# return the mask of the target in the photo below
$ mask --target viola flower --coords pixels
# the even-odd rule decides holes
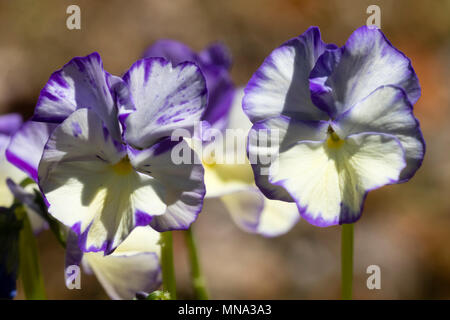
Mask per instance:
[[[258,159],[253,168],[257,185],[268,198],[295,202],[301,215],[310,223],[319,226],[326,226],[355,222],[361,216],[364,200],[369,191],[388,184],[400,183],[409,180],[419,168],[424,157],[425,147],[418,120],[413,116],[413,105],[420,96],[420,86],[409,59],[389,42],[381,31],[363,26],[355,31],[342,48],[322,42],[318,28],[311,27],[302,35],[287,42],[272,52],[253,76],[245,89],[243,108],[253,125],[249,137],[248,154],[251,159]],[[268,162],[260,161],[264,156],[272,160]]]
[[[249,162],[238,163],[238,159],[246,159],[245,149],[229,150],[236,162],[219,163],[212,161],[212,156],[208,150],[214,150],[216,142],[211,142],[207,137],[203,142],[190,144],[201,155],[205,172],[206,198],[219,198],[224,204],[237,226],[248,232],[261,234],[265,236],[276,236],[287,232],[298,221],[299,216],[295,205],[280,201],[267,199],[256,187]],[[145,51],[144,57],[163,57],[176,64],[182,61],[191,61],[196,63],[200,68],[205,76],[208,89],[208,102],[205,113],[201,119],[204,128],[225,134],[227,129],[240,131],[236,138],[243,140],[236,143],[245,146],[246,135],[251,127],[251,123],[246,117],[242,110],[243,89],[235,89],[229,73],[231,65],[231,55],[225,46],[218,44],[211,45],[197,54],[184,44],[173,40],[159,40]]]
[[[160,234],[148,226],[135,228],[125,240],[116,249],[112,254],[105,256],[99,252],[92,252],[84,253],[79,249],[77,237],[73,231],[69,232],[67,240],[66,255],[66,267],[73,265],[83,265],[84,269],[87,273],[94,273],[110,298],[115,300],[122,299],[133,299],[138,292],[151,292],[157,289],[161,285],[162,277],[160,265],[159,261],[160,257],[160,247],[158,242],[160,238]]]
[[[167,39],[163,39],[157,41],[144,52],[143,58],[158,57],[162,57],[170,61],[175,65],[185,61],[190,61],[196,63],[201,70],[205,77],[206,83],[208,90],[208,101],[206,109],[200,120],[206,121],[213,127],[223,129],[227,126],[227,116],[233,101],[235,89],[229,72],[232,64],[231,55],[227,47],[219,43],[212,44],[203,50],[197,53],[182,43],[174,40]]]
[[[22,124],[22,117],[18,114],[8,114],[0,116],[0,206],[5,207],[10,207],[13,203],[13,196],[10,192],[7,185],[6,180],[10,178],[20,183],[26,176],[23,172],[19,170],[8,162],[5,156],[6,149],[14,133],[19,129]]]
[[[188,62],[174,66],[163,58],[142,59],[133,64],[122,78],[113,76],[104,71],[101,59],[96,52],[85,57],[75,58],[53,74],[41,92],[32,121],[57,125],[45,145],[37,172],[39,185],[49,206],[48,210],[51,215],[74,231],[78,235],[80,248],[85,252],[104,251],[107,255],[120,245],[135,227],[151,225],[157,231],[187,229],[201,210],[204,196],[203,169],[200,164],[186,164],[176,165],[171,159],[171,149],[178,144],[186,144],[184,140],[170,141],[171,131],[178,128],[192,128],[202,115],[206,104],[207,93],[204,78],[198,67]],[[15,152],[16,158],[27,164],[26,156]]]
[[[8,208],[13,204],[14,198],[14,193],[12,192],[10,186],[12,184],[7,182],[9,179],[16,184],[20,184],[27,176],[27,172],[23,172],[22,168],[9,161],[8,153],[9,146],[15,138],[22,130],[26,125],[22,123],[22,117],[18,114],[9,114],[0,116],[0,206]],[[48,226],[45,221],[36,210],[25,204],[25,207],[34,233],[37,234]],[[32,184],[25,187],[26,191],[31,193],[34,190],[38,189],[37,184]],[[30,154],[29,157],[33,158],[35,154]]]
[[[278,236],[287,232],[297,223],[300,217],[295,204],[266,198],[257,187],[255,183],[251,166],[246,156],[246,137],[252,125],[243,112],[241,103],[243,95],[243,89],[237,89],[235,95],[234,101],[227,118],[227,125],[226,130],[216,131],[222,133],[225,141],[207,139],[203,143],[203,163],[205,171],[206,199],[219,198],[224,204],[236,225],[246,232],[259,234],[268,237]],[[214,151],[217,150],[215,144],[222,144],[225,150],[223,157],[220,161],[216,161]],[[234,139],[234,148],[226,148],[227,130],[231,133],[228,138]],[[212,129],[220,129],[212,127]]]

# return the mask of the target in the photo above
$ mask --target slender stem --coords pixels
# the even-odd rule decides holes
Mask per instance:
[[[23,222],[23,226],[19,238],[20,261],[19,270],[20,278],[23,286],[26,299],[31,300],[44,300],[46,297],[43,279],[41,272],[38,255],[37,245],[35,237],[32,231],[31,224],[27,214],[23,206],[16,207],[16,214]]]
[[[191,226],[185,233],[186,238],[186,242],[189,254],[191,271],[192,283],[194,291],[195,298],[199,300],[208,300],[209,298],[208,291],[207,291],[204,278],[202,274],[199,260],[194,236],[193,231]]]
[[[342,227],[341,250],[341,268],[342,282],[341,286],[342,292],[342,300],[351,300],[352,298],[353,259],[353,252],[354,224],[343,224]]]
[[[176,298],[176,284],[174,263],[173,248],[173,240],[171,231],[161,232],[161,263],[163,283],[163,289],[170,294],[170,299],[175,300]]]

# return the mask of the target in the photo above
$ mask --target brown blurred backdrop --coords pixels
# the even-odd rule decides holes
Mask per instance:
[[[117,1],[69,0],[62,1],[0,0],[0,113],[21,112],[26,118],[31,115],[40,90],[52,72],[74,57],[98,51],[103,58],[105,69],[120,76],[140,56],[146,47],[161,38],[172,38],[182,41],[198,51],[213,41],[220,41],[229,46],[234,58],[232,75],[236,85],[244,85],[266,56],[281,43],[304,32],[311,25],[319,26],[325,41],[342,45],[353,30],[366,23],[366,8],[372,3],[381,7],[381,27],[391,42],[411,58],[422,87],[422,96],[414,109],[419,119],[427,142],[427,152],[423,166],[408,184],[385,187],[369,194],[362,219],[355,225],[355,298],[372,299],[421,298],[450,298],[450,124],[449,86],[450,80],[450,0],[423,1],[359,1],[341,0],[319,1],[284,0],[191,0],[151,1],[137,0]],[[195,226],[202,260],[212,297],[227,299],[284,299],[339,298],[340,278],[340,227],[317,228],[302,221],[287,235],[272,240],[241,232],[232,222],[219,201],[208,201]],[[82,275],[82,290],[67,290],[64,284],[63,267],[64,253],[49,232],[44,232],[38,239],[45,282],[50,299],[103,299],[107,298],[94,276]],[[180,298],[192,297],[182,236],[179,232],[176,236],[176,258]],[[81,30],[67,30],[66,25],[66,7],[75,3],[81,7]],[[381,266],[381,290],[368,290],[366,286],[366,267],[373,264]]]

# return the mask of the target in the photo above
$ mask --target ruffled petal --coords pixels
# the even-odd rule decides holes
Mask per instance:
[[[112,76],[104,71],[102,61],[99,54],[95,52],[85,57],[78,57],[73,59],[61,69],[53,73],[40,94],[33,118],[35,121],[55,123],[60,123],[74,111],[81,108],[88,108],[95,111],[104,122],[113,137],[118,140],[120,139],[120,128],[117,119],[118,111],[114,102],[112,86],[117,84],[118,78]]]
[[[109,254],[126,238],[136,225],[148,224],[151,219],[147,217],[165,213],[166,206],[162,199],[165,191],[163,186],[155,179],[144,174],[134,171],[126,156],[126,149],[111,137],[100,119],[95,112],[87,109],[80,109],[75,112],[54,130],[45,148],[39,167],[39,184],[50,205],[49,212],[57,219],[74,230],[79,236],[80,246],[83,251],[104,251]]]
[[[326,50],[327,46],[320,38],[320,30],[316,27],[311,27],[302,35],[287,42],[272,52],[266,59],[261,66],[252,77],[245,89],[245,95],[243,101],[243,108],[247,115],[253,123],[260,120],[281,115],[286,115],[301,120],[322,120],[328,117],[326,113],[322,111],[313,104],[311,100],[309,86],[309,75],[320,55]]]
[[[367,192],[387,184],[396,183],[402,170],[405,166],[404,152],[399,141],[394,136],[381,134],[356,134],[348,137],[340,148],[329,147],[326,142],[299,142],[280,154],[270,167],[270,182],[284,186],[295,200],[302,216],[313,225],[322,226],[327,226],[345,223],[352,223],[359,219]]]
[[[9,162],[26,173],[31,178],[37,182],[37,176],[38,166],[46,143],[51,133],[57,125],[55,124],[29,121],[26,122],[12,138],[6,151],[6,157]]]
[[[405,91],[408,98],[413,105],[420,96],[421,92],[419,83],[410,61],[404,54],[392,46],[380,29],[363,26],[358,29],[350,36],[342,50],[342,54],[339,61],[331,74],[323,84],[329,90],[317,91],[312,91],[315,100],[319,100],[328,105],[329,114],[334,118],[353,106],[379,87],[385,85],[395,85],[400,87]]]
[[[160,138],[170,136],[173,130],[180,128],[192,129],[195,123],[200,120],[205,109],[207,100],[207,93],[205,80],[200,70],[195,64],[188,62],[182,63],[174,67],[166,60],[162,58],[149,58],[137,61],[124,76],[124,81],[128,84],[136,111],[130,114],[125,121],[125,138],[128,143],[139,148],[148,148]]]
[[[298,141],[303,140],[320,141],[326,137],[328,122],[322,121],[307,122],[295,120],[285,116],[282,116],[261,121],[254,124],[248,136],[248,155],[254,174],[256,184],[268,199],[287,201],[290,202],[294,201],[287,191],[282,186],[274,184],[269,181],[269,168],[271,164],[271,160],[275,159],[280,152],[282,152]]]
[[[183,43],[172,40],[164,39],[156,42],[144,52],[144,58],[162,57],[170,61],[174,66],[188,60],[197,64],[205,77],[206,83],[208,90],[208,101],[206,109],[201,120],[207,121],[216,128],[224,128],[226,125],[227,113],[230,108],[234,94],[234,86],[229,71],[231,64],[231,55],[228,49],[223,45],[218,43],[211,45],[197,54]]]
[[[187,229],[194,222],[201,210],[203,205],[203,199],[205,195],[204,175],[204,171],[200,160],[184,140],[179,141],[171,141],[169,137],[147,149],[140,151],[129,149],[129,158],[134,167],[142,173],[150,176],[163,186],[164,190],[163,202],[168,206],[163,215],[153,217],[150,224],[155,230],[160,231]],[[187,163],[174,161],[174,155],[180,151],[189,154],[189,158]]]
[[[339,117],[335,122],[335,129],[340,136],[345,136],[357,133],[370,132],[390,134],[395,136],[401,143],[406,155],[407,165],[402,172],[400,178],[402,182],[410,179],[415,173],[421,165],[425,154],[425,143],[420,129],[418,120],[414,117],[411,103],[402,89],[391,86],[383,86],[374,91],[367,97]]]

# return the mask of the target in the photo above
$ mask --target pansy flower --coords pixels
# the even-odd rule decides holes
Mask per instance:
[[[222,201],[233,220],[242,230],[268,237],[278,236],[287,232],[297,223],[300,217],[295,204],[266,198],[257,187],[255,183],[251,166],[246,156],[246,137],[252,125],[242,110],[243,89],[237,89],[233,104],[227,117],[227,126],[224,131],[214,127],[207,130],[215,129],[222,134],[223,140],[211,137],[203,140],[202,157],[205,171],[206,199],[218,198]],[[220,160],[215,157],[215,151],[224,150]],[[227,139],[234,140],[228,144]]]
[[[249,158],[254,160],[253,168],[257,184],[267,197],[296,203],[301,215],[313,225],[324,226],[355,222],[360,217],[365,197],[369,191],[385,185],[408,181],[421,165],[425,150],[424,142],[417,119],[413,116],[413,105],[420,96],[419,82],[408,58],[391,44],[380,30],[364,26],[356,30],[341,49],[331,44],[326,44],[321,40],[318,28],[312,26],[304,34],[285,43],[271,53],[252,77],[245,89],[243,108],[253,125],[249,138],[248,152]]]
[[[104,71],[100,55],[94,53],[85,57],[74,58],[61,69],[53,73],[41,92],[32,121],[56,125],[45,145],[37,172],[39,185],[49,206],[48,210],[51,215],[74,231],[78,236],[80,248],[85,252],[102,251],[109,254],[120,245],[135,227],[150,225],[158,231],[185,229],[195,220],[202,207],[204,194],[203,169],[199,163],[175,165],[171,158],[172,148],[178,144],[187,144],[183,140],[171,142],[170,135],[173,130],[179,128],[190,128],[201,118],[206,104],[207,94],[204,77],[196,65],[186,62],[175,66],[163,58],[142,59],[133,64],[121,79]],[[16,162],[27,163],[28,155],[15,152]]]
[[[246,158],[245,146],[247,133],[251,127],[251,123],[242,111],[243,88],[235,89],[229,73],[231,65],[231,56],[227,48],[220,44],[213,44],[198,53],[195,52],[185,45],[177,41],[167,39],[158,41],[145,51],[144,57],[163,57],[175,64],[181,61],[191,61],[197,63],[205,76],[208,89],[208,99],[207,110],[202,118],[202,124],[197,127],[205,133],[202,141],[191,142],[191,146],[201,155],[205,173],[206,199],[219,198],[223,203],[237,226],[248,232],[261,234],[265,236],[276,236],[287,232],[298,221],[299,216],[295,205],[276,200],[267,199],[255,185],[251,167]],[[225,146],[226,140],[215,141],[215,137],[208,136],[213,130],[225,137],[228,129],[240,141],[235,141],[236,145],[244,148],[230,148],[225,156],[234,160],[220,163],[214,161],[212,152],[221,143]]]
[[[101,252],[93,252],[83,253],[79,247],[78,236],[71,230],[65,230],[67,234],[66,242],[66,267],[76,265],[82,265],[86,273],[94,273],[108,295],[113,299],[131,299],[139,292],[150,292],[158,288],[161,283],[161,273],[159,261],[160,249],[159,242],[159,233],[148,226],[135,228],[120,246],[111,254],[106,256]],[[49,136],[57,125],[32,121],[28,121],[14,134],[6,151],[8,160],[21,169],[31,178],[37,179],[37,172],[41,156]],[[38,213],[40,208],[35,208],[35,194],[27,192],[9,180],[8,185],[15,197]]]

